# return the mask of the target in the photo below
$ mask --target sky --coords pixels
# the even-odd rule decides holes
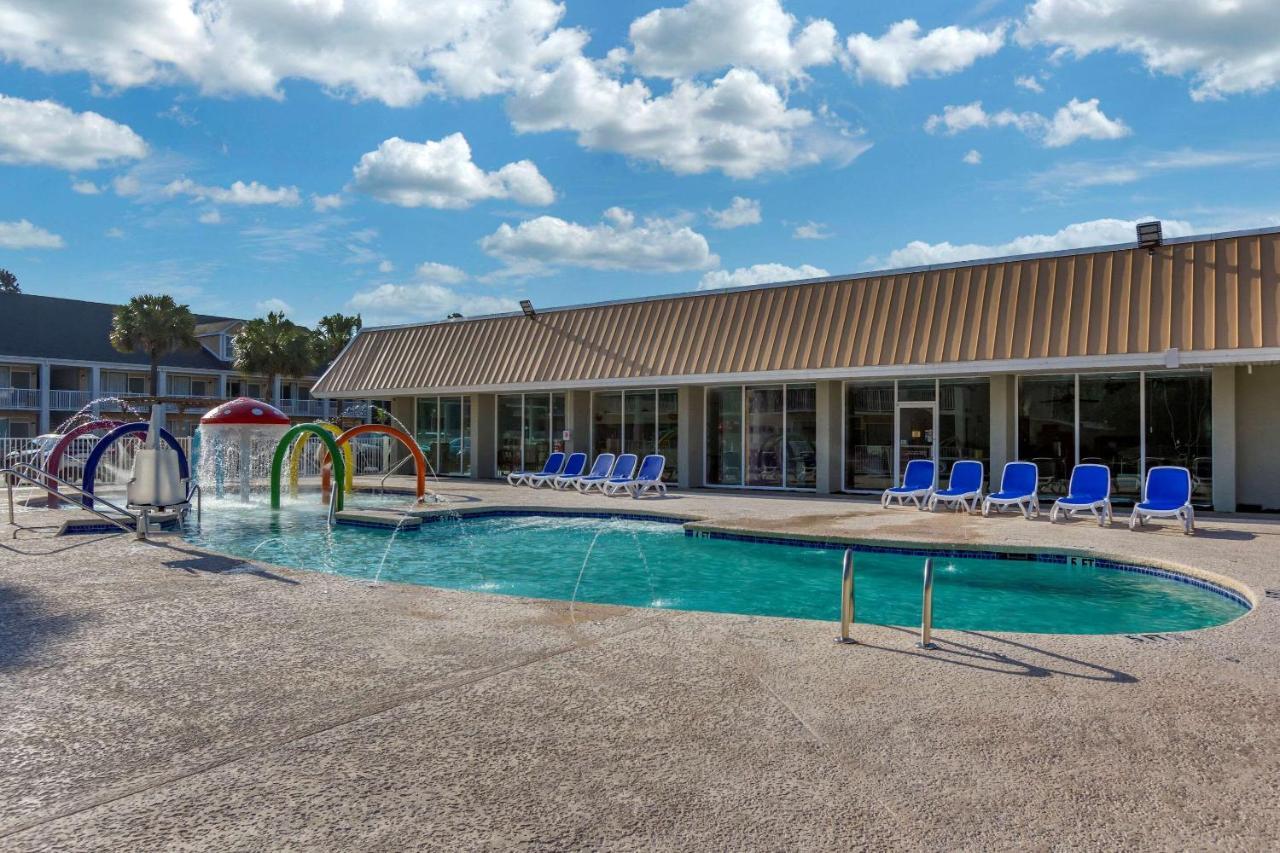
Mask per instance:
[[[861,3],[778,0],[691,0],[682,4],[565,0],[0,0],[0,266],[16,272],[25,292],[115,302],[140,293],[169,293],[198,312],[247,317],[278,309],[307,324],[330,312],[359,313],[372,325],[513,310],[521,298],[545,307],[1128,241],[1137,220],[1160,217],[1167,237],[1280,224],[1280,4],[1272,0],[1069,0]]]

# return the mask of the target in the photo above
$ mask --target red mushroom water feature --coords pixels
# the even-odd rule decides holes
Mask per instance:
[[[208,412],[201,418],[199,430],[200,440],[199,467],[201,481],[208,482],[206,474],[211,474],[217,485],[219,494],[234,448],[241,500],[248,503],[254,470],[255,440],[260,440],[260,451],[256,456],[267,461],[279,438],[291,427],[291,421],[283,412],[268,403],[250,398],[240,397],[218,406]],[[265,461],[257,467],[265,468]]]

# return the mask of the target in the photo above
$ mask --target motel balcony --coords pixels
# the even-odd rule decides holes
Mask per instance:
[[[49,407],[51,411],[67,411],[74,412],[79,410],[92,401],[93,397],[92,392],[74,389],[49,389]]]
[[[41,393],[38,389],[6,387],[0,387],[0,409],[17,410],[41,410]]]
[[[331,412],[330,404],[325,400],[310,399],[304,400],[297,400],[287,399],[278,402],[277,407],[285,414],[297,417],[327,417]]]

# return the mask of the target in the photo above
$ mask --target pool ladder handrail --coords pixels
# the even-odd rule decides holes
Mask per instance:
[[[842,575],[840,634],[834,641],[841,644],[856,644],[857,641],[850,637],[850,629],[855,617],[855,577],[853,549],[846,549],[843,556]]]
[[[932,641],[932,631],[933,587],[934,581],[933,558],[925,558],[923,574],[922,609],[922,619],[920,641],[917,645],[920,649],[932,650],[938,648]]]
[[[413,459],[413,455],[406,455],[386,472],[382,477],[379,484],[379,493],[385,493],[385,484],[387,479],[407,463]],[[424,460],[435,484],[438,488],[440,484],[436,471],[430,461],[426,459],[424,453]],[[437,503],[440,499],[438,493],[432,490],[428,490]]]
[[[0,476],[4,477],[6,485],[9,520],[9,524],[16,527],[16,520],[13,493],[13,480],[17,479],[43,490],[51,497],[61,498],[60,493],[45,481],[51,480],[83,497],[89,497],[104,504],[109,508],[132,520],[132,526],[92,506],[80,507],[126,532],[134,533],[137,539],[146,539],[146,526],[140,522],[139,516],[119,507],[105,499],[87,492],[80,487],[38,469],[28,463],[18,463],[12,467],[0,469]],[[26,469],[36,472],[37,477],[33,477],[18,469]]]

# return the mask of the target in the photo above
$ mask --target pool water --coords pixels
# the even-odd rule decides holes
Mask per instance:
[[[203,522],[186,533],[191,542],[228,554],[358,578],[561,600],[586,602],[837,621],[843,550],[687,536],[680,524],[592,517],[509,515],[443,520],[400,532],[342,525],[328,529],[321,505],[304,500],[274,512],[260,506],[229,511],[206,504]],[[1071,563],[935,556],[934,621],[935,628],[1042,633],[1100,634],[1182,631],[1223,624],[1247,612],[1244,605],[1215,592],[1162,577]],[[921,614],[922,556],[894,553],[856,553],[856,621],[887,625],[919,626]],[[369,498],[356,496],[352,506],[370,505]]]

